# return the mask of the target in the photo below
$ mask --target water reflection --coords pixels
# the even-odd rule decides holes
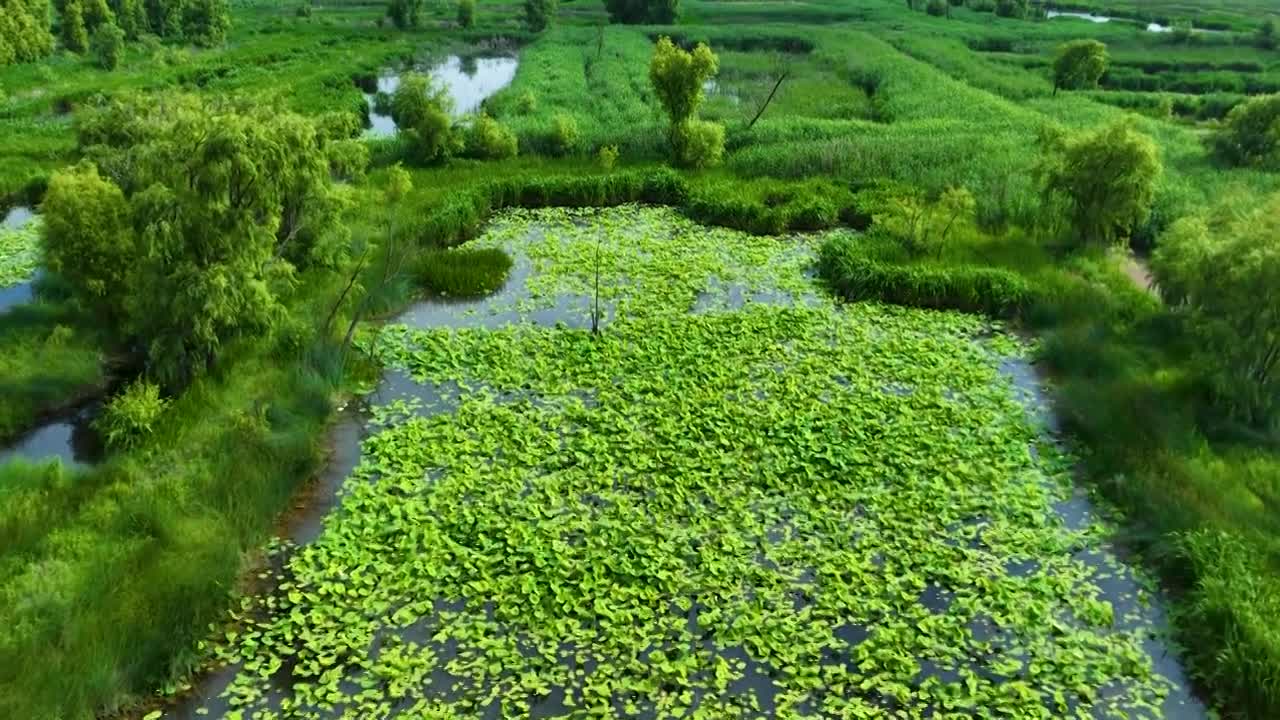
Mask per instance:
[[[102,460],[104,450],[100,437],[92,427],[92,421],[96,408],[92,406],[87,406],[58,421],[46,424],[32,431],[12,445],[0,452],[0,464],[19,458],[34,461],[60,460],[65,467],[86,467]]]
[[[437,86],[443,88],[452,100],[453,108],[452,116],[456,119],[479,110],[483,101],[511,83],[518,66],[518,59],[507,56],[485,57],[451,55],[442,62],[430,67],[426,72]],[[366,137],[389,137],[396,133],[396,124],[390,115],[377,112],[377,94],[366,92],[365,97],[370,110],[370,127],[366,133]],[[376,93],[391,95],[399,88],[402,73],[398,71],[387,71],[380,74],[376,81]]]
[[[16,206],[9,210],[0,224],[0,228],[9,229],[17,229],[23,227],[35,216],[35,212],[31,207],[25,206]]]

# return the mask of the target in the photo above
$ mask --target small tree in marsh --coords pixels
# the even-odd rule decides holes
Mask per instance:
[[[429,164],[441,162],[461,150],[461,139],[453,130],[450,114],[452,102],[446,91],[434,85],[430,77],[417,73],[410,73],[404,77],[391,99],[391,114],[409,146],[412,161],[418,164]]]
[[[530,32],[542,32],[550,25],[557,9],[557,0],[524,0],[524,18],[526,26]]]
[[[1271,18],[1267,18],[1259,28],[1255,36],[1255,44],[1260,48],[1268,50],[1275,50],[1280,43],[1280,35],[1277,31],[1276,21]]]
[[[418,26],[422,8],[422,0],[390,0],[387,9],[387,16],[397,28],[403,30]]]
[[[1059,89],[1066,89],[1070,90],[1095,88],[1099,80],[1108,67],[1109,59],[1106,46],[1102,43],[1095,40],[1077,40],[1061,45],[1058,49],[1052,68],[1055,96]]]
[[[1176,221],[1161,238],[1152,260],[1163,296],[1187,320],[1186,327],[1195,338],[1201,367],[1217,405],[1231,417],[1257,427],[1280,426],[1280,303],[1273,301],[1280,284],[1280,193],[1256,207],[1217,218],[1191,217]]]
[[[1157,148],[1151,138],[1137,131],[1131,121],[1121,121],[1092,132],[1066,134],[1047,132],[1041,139],[1041,157],[1036,172],[1042,183],[1042,195],[1046,226],[1052,229],[1060,229],[1065,221],[1068,233],[1076,242],[1106,244],[1125,237],[1149,216],[1157,181],[1163,172]]]
[[[717,162],[723,153],[723,127],[711,123],[695,122],[697,110],[704,98],[703,85],[718,72],[718,59],[708,46],[701,43],[691,52],[678,47],[665,35],[656,43],[649,70],[650,82],[670,121],[668,139],[675,161],[681,164],[703,166]]]
[[[99,66],[107,70],[114,70],[119,64],[125,41],[125,34],[123,30],[113,23],[107,23],[100,26],[93,34],[92,43],[93,52]]]
[[[459,0],[457,11],[457,20],[459,25],[464,28],[472,28],[475,23],[475,13],[476,7],[475,0]]]
[[[1272,170],[1280,169],[1280,93],[1250,99],[1232,109],[1221,127],[1208,141],[1219,158],[1231,164],[1239,166],[1250,166]]]
[[[230,27],[230,12],[227,0],[185,0],[183,7],[183,31],[187,40],[203,47],[212,47],[222,44]]]

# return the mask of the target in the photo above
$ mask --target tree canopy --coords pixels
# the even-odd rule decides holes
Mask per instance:
[[[335,253],[332,245],[344,245],[323,137],[310,120],[277,110],[227,102],[214,104],[187,95],[156,99],[125,98],[88,111],[79,128],[87,163],[54,175],[43,211],[46,219],[44,238],[51,268],[66,278],[87,306],[105,315],[123,343],[141,348],[155,377],[171,386],[180,386],[207,369],[225,345],[238,336],[270,331],[280,311],[279,295],[289,290],[295,269]]]
[[[422,165],[439,162],[457,153],[461,148],[461,138],[454,131],[451,118],[452,100],[444,89],[436,86],[429,76],[418,73],[409,73],[403,77],[391,100],[391,115],[408,144],[412,161]]]
[[[1087,89],[1096,87],[1099,80],[1108,67],[1109,59],[1106,46],[1097,40],[1085,39],[1065,43],[1059,47],[1052,68],[1055,94],[1059,89]]]
[[[1223,125],[1210,140],[1212,147],[1220,158],[1229,163],[1242,166],[1251,166],[1274,170],[1280,169],[1280,94],[1251,98],[1232,109]]]
[[[1186,327],[1194,336],[1215,401],[1230,415],[1255,427],[1280,423],[1280,303],[1273,301],[1280,284],[1280,194],[1275,194],[1259,206],[1219,213],[1217,217],[1195,216],[1178,220],[1161,238],[1153,259],[1161,290],[1168,302],[1187,317]]]
[[[1095,131],[1070,134],[1048,133],[1041,140],[1042,155],[1038,173],[1042,181],[1042,197],[1048,220],[1055,225],[1065,221],[1067,234],[1077,240],[1088,243],[1109,243],[1125,237],[1149,216],[1157,182],[1163,169],[1154,140],[1136,130],[1132,122],[1123,120]]]
[[[22,62],[29,62],[49,54],[53,48],[53,38],[48,24],[49,10],[47,0],[0,0],[0,65]]]
[[[719,60],[707,45],[700,43],[690,52],[675,45],[670,38],[664,36],[656,43],[649,70],[650,82],[670,121],[669,140],[676,162],[689,167],[700,168],[718,163],[723,154],[724,142],[724,130],[722,126],[696,119],[696,113],[704,98],[704,84],[718,72]]]

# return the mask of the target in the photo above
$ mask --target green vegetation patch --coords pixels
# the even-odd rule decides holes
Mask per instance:
[[[501,288],[512,266],[511,258],[502,250],[491,248],[483,249],[458,248],[439,250],[426,250],[418,260],[416,270],[419,282],[430,295],[460,298],[479,297],[493,292]]]
[[[881,716],[891,707],[911,717],[930,706],[960,718],[981,711],[1003,716],[1152,715],[1168,689],[1141,646],[1152,629],[1113,607],[1099,589],[1116,567],[1087,563],[1085,555],[1105,555],[1098,527],[1068,528],[1052,506],[1068,496],[1065,458],[1051,448],[999,369],[1010,343],[976,340],[991,327],[975,316],[859,304],[843,307],[803,294],[814,286],[800,272],[814,262],[816,238],[783,240],[698,228],[669,211],[626,208],[595,213],[524,211],[506,214],[474,246],[507,248],[533,265],[523,310],[552,307],[563,296],[591,295],[597,266],[616,312],[602,334],[517,323],[495,330],[392,327],[364,335],[363,347],[428,388],[458,383],[456,407],[436,415],[404,400],[374,411],[377,430],[320,539],[290,557],[278,594],[246,600],[245,625],[229,636],[225,656],[244,665],[226,696],[244,718],[277,717],[276,712],[338,711],[349,716],[465,717],[496,710],[506,715],[708,717]],[[791,294],[796,302],[750,302],[690,314],[702,294],[735,285],[747,296]]]
[[[26,281],[34,275],[40,261],[39,234],[41,223],[40,218],[34,218],[18,228],[0,227],[0,288]]]

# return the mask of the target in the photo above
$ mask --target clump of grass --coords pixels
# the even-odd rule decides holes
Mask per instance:
[[[475,249],[454,248],[441,250],[437,249],[428,250],[418,258],[414,270],[417,280],[429,295],[454,298],[473,298],[491,294],[502,287],[512,266],[512,259],[504,251],[495,248]]]
[[[102,414],[95,423],[95,427],[103,436],[108,445],[114,448],[125,448],[133,446],[149,437],[168,406],[169,401],[161,396],[159,385],[143,380],[138,380],[131,384],[122,392],[110,400],[105,406]]]

